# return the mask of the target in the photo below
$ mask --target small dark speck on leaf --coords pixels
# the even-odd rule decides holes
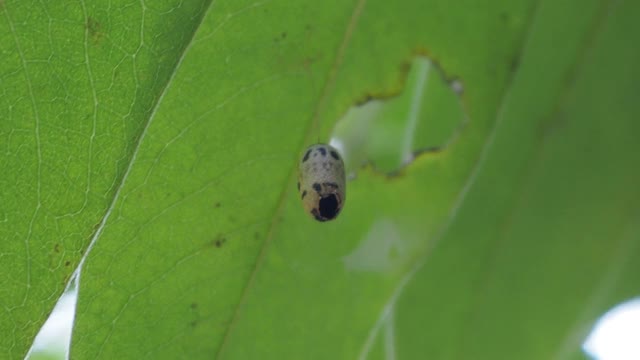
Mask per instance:
[[[198,304],[194,302],[195,303],[191,303],[191,306],[190,304],[191,309],[196,309],[198,306]]]
[[[72,263],[70,261],[66,261],[65,264],[65,266],[68,266]]]
[[[216,239],[215,244],[215,246],[219,248],[223,246],[226,241],[226,238],[222,237],[223,238]]]
[[[220,208],[221,204],[220,202],[217,202],[214,204],[215,208]]]
[[[190,322],[190,326],[192,327],[195,327],[197,324],[197,322],[198,321],[194,320]]]
[[[92,39],[94,43],[98,43],[102,36],[101,28],[101,24],[93,18],[89,16],[90,17],[87,17],[86,25],[89,35]]]
[[[224,234],[219,234],[207,244],[209,245],[207,246],[214,246],[217,248],[221,248],[226,242],[226,238],[222,235]]]
[[[287,37],[287,33],[286,32],[282,32],[281,34],[281,38],[284,39]]]
[[[59,244],[56,243],[54,246],[54,250],[57,254],[58,253],[60,252],[60,248]]]

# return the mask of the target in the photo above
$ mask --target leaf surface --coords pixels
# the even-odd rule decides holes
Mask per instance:
[[[72,358],[393,358],[531,358],[574,357],[589,325],[606,308],[633,295],[639,269],[630,259],[640,254],[639,187],[637,105],[640,51],[629,42],[640,7],[633,2],[571,1],[465,3],[360,0],[352,2],[195,2],[30,4],[4,1],[0,45],[6,59],[0,69],[3,113],[0,128],[2,146],[3,190],[0,257],[3,270],[0,324],[9,335],[0,338],[0,347],[14,357],[22,357],[77,266],[81,264],[79,296],[71,353]],[[388,99],[413,91],[409,68],[418,54],[434,60],[434,76],[461,84],[465,122],[439,151],[416,152],[414,160],[391,174],[373,166],[352,168],[358,174],[348,185],[346,207],[336,221],[318,224],[303,212],[294,184],[298,156],[308,144],[327,141],[338,120],[352,106],[370,97]],[[429,142],[426,129],[452,129],[445,111],[419,116],[414,150]],[[386,112],[380,121],[394,122],[408,113],[401,109]]]

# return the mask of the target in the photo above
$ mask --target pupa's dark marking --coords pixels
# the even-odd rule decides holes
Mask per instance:
[[[329,182],[325,182],[322,184],[326,187],[330,187],[334,189],[340,188],[339,187],[337,183]]]
[[[298,192],[300,189],[300,183],[298,180],[297,185]]]
[[[305,189],[302,194],[301,199],[304,199],[307,194],[307,192]]]
[[[320,214],[324,220],[329,220],[334,219],[338,214],[340,210],[339,201],[335,193],[330,195],[319,200],[319,206]]]
[[[318,193],[322,192],[321,191],[321,185],[318,183],[314,183],[312,186],[314,190]]]
[[[331,149],[330,154],[335,160],[340,160],[340,158],[337,152],[332,150]]]
[[[327,153],[325,148],[323,147],[319,147],[318,150],[324,158],[325,155],[326,157],[326,153]]]
[[[320,215],[319,210],[317,208],[313,208],[315,209],[312,209],[311,213],[314,217],[317,220],[323,222],[328,220],[326,219]]]
[[[303,162],[306,162],[308,159],[310,155],[311,151],[311,149],[309,149],[305,154],[303,158]]]

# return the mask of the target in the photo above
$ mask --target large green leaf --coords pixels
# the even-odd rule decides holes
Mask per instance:
[[[23,357],[72,275],[79,268],[79,297],[71,353],[72,358],[380,358],[533,359],[574,357],[589,325],[605,308],[638,292],[640,241],[640,130],[638,105],[640,49],[633,42],[640,5],[634,2],[562,0],[473,2],[425,1],[284,2],[162,2],[55,3],[0,1],[1,96],[0,147],[5,149],[1,158],[0,289],[0,350],[11,358]],[[451,111],[421,111],[413,150],[439,142],[437,151],[417,151],[411,163],[395,170],[375,165],[352,169],[358,174],[348,185],[346,207],[336,221],[318,224],[303,212],[294,186],[298,155],[311,143],[327,140],[341,115],[368,98],[400,99],[415,90],[408,67],[419,53],[438,63],[432,74],[461,85],[465,121],[451,121]],[[375,120],[393,123],[408,113],[398,108]],[[368,136],[380,139],[380,132],[370,126]],[[436,140],[426,135],[446,129]],[[427,92],[419,103],[435,98]]]

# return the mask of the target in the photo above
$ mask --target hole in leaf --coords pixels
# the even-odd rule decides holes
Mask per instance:
[[[401,92],[396,96],[384,99],[370,99],[364,103],[353,106],[337,124],[332,135],[330,144],[339,149],[343,156],[349,176],[353,178],[353,172],[366,163],[372,163],[377,170],[390,174],[395,172],[412,161],[416,153],[425,151],[442,149],[448,145],[465,123],[467,118],[460,97],[463,91],[461,82],[457,80],[451,81],[444,78],[444,72],[427,58],[421,56],[414,59]]]

